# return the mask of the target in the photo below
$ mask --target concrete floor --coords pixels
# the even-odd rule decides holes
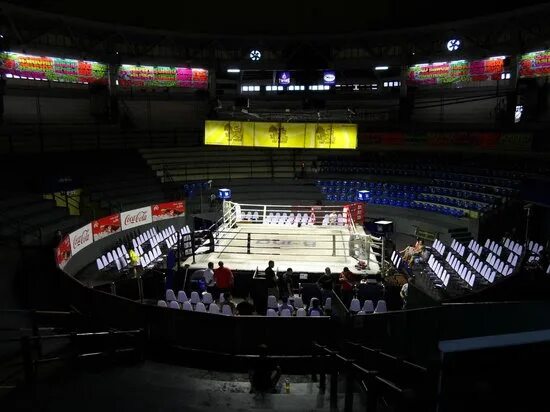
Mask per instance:
[[[318,383],[312,383],[310,376],[282,375],[280,383],[288,379],[290,383],[290,392],[286,393],[284,389],[275,394],[249,394],[250,386],[247,374],[215,372],[147,361],[133,366],[119,366],[81,370],[67,369],[60,371],[37,384],[34,391],[17,390],[0,397],[0,411],[75,411],[84,412],[133,411],[161,412],[174,411],[258,411],[330,411],[328,388],[324,395],[319,392]],[[354,411],[365,410],[361,395],[355,394]],[[339,410],[343,410],[343,386],[340,381],[339,386]]]

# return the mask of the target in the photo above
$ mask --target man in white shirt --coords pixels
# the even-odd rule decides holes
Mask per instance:
[[[213,270],[214,266],[213,262],[208,262],[208,269],[200,269],[193,272],[191,279],[198,281],[199,279],[203,279],[208,292],[212,293],[212,288],[213,290],[216,284],[214,278],[214,272]]]

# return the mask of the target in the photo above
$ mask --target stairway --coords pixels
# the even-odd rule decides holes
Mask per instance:
[[[448,229],[448,233],[450,234],[451,238],[456,240],[462,244],[467,245],[472,238],[473,240],[473,237],[471,233],[468,229],[469,228],[462,227],[460,228]]]

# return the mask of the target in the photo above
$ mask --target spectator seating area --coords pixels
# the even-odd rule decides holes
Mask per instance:
[[[63,233],[67,233],[79,227],[81,223],[80,217],[76,216],[71,216],[66,208],[56,206],[55,200],[45,200],[41,195],[26,193],[12,193],[7,195],[0,202],[0,219],[1,223],[0,235],[4,238],[14,238],[24,244],[31,245],[36,245],[38,244],[49,245],[53,243],[55,231],[59,230]]]
[[[107,153],[105,158],[95,166],[91,166],[91,171],[82,177],[82,181],[85,191],[91,201],[110,212],[117,212],[136,208],[167,200],[159,179],[151,171],[137,152],[128,151],[117,153]],[[109,163],[109,168],[103,167],[105,161]]]
[[[272,149],[229,147],[204,146],[202,147],[186,148],[182,147],[170,148],[142,149],[141,154],[156,175],[166,181],[183,182],[215,179],[230,179],[271,178],[277,179],[294,178],[301,170],[301,163],[304,163],[306,173],[312,173],[312,162],[317,159],[317,151],[300,151],[289,149]]]
[[[374,301],[367,299],[362,302],[357,298],[352,298],[349,308],[350,314],[355,315],[364,315],[382,313],[386,313],[387,309],[386,300],[381,299],[376,302],[376,306],[374,306]]]
[[[293,212],[289,214],[285,213],[274,213],[270,212],[266,217],[264,224],[292,225],[297,226],[298,224],[305,225],[320,224],[324,226],[329,226],[329,214],[325,214],[321,216],[315,216],[315,219],[310,215],[306,213],[297,213],[296,216]],[[260,219],[256,211],[254,214],[248,213],[245,220],[249,220],[254,221]],[[338,213],[336,222],[338,226],[344,226],[345,222],[342,214]]]
[[[449,246],[438,240],[434,241],[431,247],[431,253],[426,262],[416,260],[421,265],[423,275],[431,284],[435,288],[443,288],[453,292],[468,290],[489,286],[498,281],[519,271],[523,249],[520,244],[514,244],[509,248],[510,244],[509,240],[504,240],[500,243],[487,239],[483,247],[473,239],[466,246],[454,240]]]
[[[486,213],[495,208],[499,201],[499,197],[475,192],[457,190],[428,185],[389,183],[354,180],[318,180],[316,184],[324,195],[326,200],[336,202],[355,202],[358,190],[370,190],[370,204],[391,206],[431,211],[457,217],[479,217],[479,213]]]
[[[484,189],[483,192],[492,193],[504,196],[511,196],[517,193],[521,178],[525,175],[518,172],[464,165],[464,161],[456,162],[460,165],[454,165],[450,162],[442,163],[435,162],[430,159],[424,159],[416,162],[400,161],[393,162],[376,160],[372,161],[350,160],[325,160],[320,162],[320,173],[325,174],[354,174],[384,176],[415,177],[434,180],[434,182],[459,182],[463,184],[458,187],[465,190],[474,189]]]
[[[212,294],[208,292],[203,292],[201,296],[197,291],[191,292],[189,298],[184,290],[178,291],[177,297],[172,289],[167,289],[166,292],[165,299],[157,301],[157,306],[180,310],[200,312],[213,314],[230,316],[234,315],[232,307],[224,303],[223,293],[217,303],[213,298]]]
[[[278,316],[283,317],[289,317],[294,316],[298,317],[331,315],[331,309],[332,297],[327,297],[324,302],[320,301],[319,308],[321,310],[311,310],[313,306],[313,299],[319,299],[316,297],[312,297],[308,305],[304,304],[302,296],[297,296],[289,297],[288,302],[286,306],[277,300],[276,296],[270,295],[267,299],[267,309],[266,316],[270,317],[274,317]]]
[[[130,258],[127,246],[135,251],[139,257],[140,265],[144,269],[150,269],[161,263],[170,249],[176,248],[179,237],[183,242],[184,249],[191,248],[189,235],[190,231],[189,225],[182,227],[179,231],[179,236],[175,227],[172,225],[162,230],[158,230],[155,226],[142,233],[138,231],[134,232],[133,235],[129,234],[110,250],[109,250],[96,259],[96,263],[97,269],[107,271],[112,270],[123,271],[128,270],[131,266]]]

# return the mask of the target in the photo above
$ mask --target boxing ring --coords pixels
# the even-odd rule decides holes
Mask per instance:
[[[289,266],[294,272],[315,273],[323,273],[327,266],[334,273],[340,273],[346,265],[350,270],[364,274],[377,274],[381,268],[378,257],[384,253],[383,240],[366,235],[361,225],[356,226],[345,206],[306,206],[243,204],[225,201],[223,207],[223,216],[211,229],[214,247],[205,244],[199,247],[194,259],[187,259],[183,264],[189,264],[191,269],[205,268],[208,262],[224,261],[225,266],[233,270],[244,270],[251,271],[265,269],[269,260],[274,260],[276,270],[284,272]],[[366,263],[361,270],[356,267],[359,261]]]

